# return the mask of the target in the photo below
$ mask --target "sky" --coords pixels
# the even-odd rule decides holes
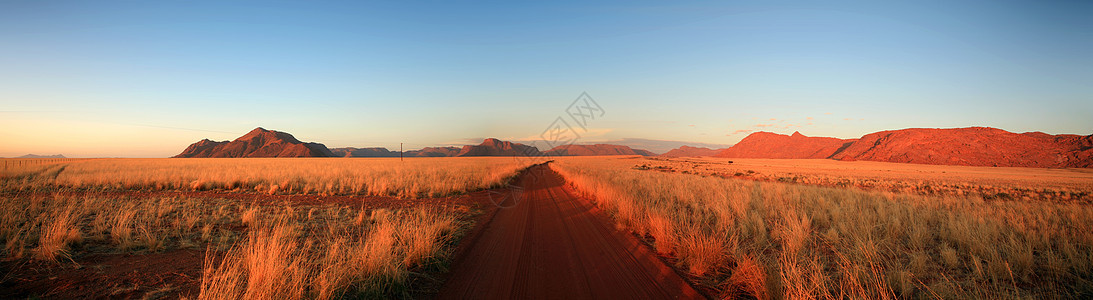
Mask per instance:
[[[0,157],[59,153],[71,157],[168,157],[200,139],[231,140],[259,126],[334,147],[419,147],[475,143],[486,136],[525,142],[539,138],[585,92],[602,110],[577,131],[580,143],[633,139],[682,141],[730,145],[756,131],[853,138],[876,131],[909,128],[994,127],[1016,132],[1090,135],[1093,127],[1093,1],[850,1],[587,2],[583,1],[457,3],[385,2],[181,1],[0,1]]]

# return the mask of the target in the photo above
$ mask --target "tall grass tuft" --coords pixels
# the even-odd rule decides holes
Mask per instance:
[[[44,228],[42,229],[38,247],[35,251],[36,257],[43,260],[56,261],[60,258],[69,257],[68,247],[73,244],[80,242],[82,238],[80,230],[77,226],[77,222],[80,218],[80,214],[72,209],[68,209],[53,218],[52,221],[47,221]]]
[[[415,209],[407,211],[376,210],[371,212],[370,220],[359,225],[354,222],[332,224],[318,232],[307,230],[296,225],[298,221],[288,219],[266,222],[250,230],[245,241],[235,245],[218,261],[210,253],[206,260],[199,299],[234,299],[238,298],[259,299],[326,299],[348,297],[402,297],[408,295],[406,283],[414,266],[430,263],[446,254],[443,246],[454,238],[456,216],[432,209]]]

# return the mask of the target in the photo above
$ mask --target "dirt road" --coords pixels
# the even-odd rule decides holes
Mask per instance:
[[[523,188],[523,198],[510,207],[497,209],[492,217],[467,238],[455,258],[449,278],[437,296],[441,299],[687,299],[703,297],[635,237],[617,229],[604,213],[585,201],[573,196],[564,189],[562,177],[544,165],[534,167],[518,179],[516,184]]]

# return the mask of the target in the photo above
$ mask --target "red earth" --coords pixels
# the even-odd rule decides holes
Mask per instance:
[[[0,268],[4,273],[4,279],[0,285],[0,298],[10,299],[17,298],[94,299],[102,298],[119,299],[176,298],[183,296],[195,298],[199,291],[202,272],[201,268],[206,254],[204,250],[182,249],[159,253],[138,254],[124,253],[95,253],[79,258],[76,265],[66,262],[60,264],[31,261],[16,262],[8,261],[0,263]]]
[[[537,165],[516,182],[519,188],[496,209],[463,241],[457,250],[448,279],[437,297],[441,299],[691,299],[704,297],[636,237],[615,227],[607,215],[585,200],[574,196],[565,188],[563,178],[545,165]]]

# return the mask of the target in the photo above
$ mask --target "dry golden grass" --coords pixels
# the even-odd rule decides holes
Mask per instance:
[[[275,194],[363,195],[411,198],[444,196],[496,186],[515,176],[517,172],[534,163],[532,159],[515,159],[511,157],[462,157],[458,158],[414,158],[401,161],[397,158],[237,158],[161,159],[25,160],[4,159],[0,172],[0,187],[6,191],[57,191],[69,189],[88,190],[221,190]]]
[[[861,161],[847,162],[823,159],[734,159],[712,158],[641,158],[631,160],[634,168],[668,172],[676,172],[706,176],[729,177],[761,181],[770,181],[836,187],[847,187],[924,195],[965,197],[976,196],[991,200],[1041,200],[1045,199],[1064,202],[1093,202],[1093,169],[1059,169],[925,165]]]
[[[405,284],[412,268],[436,262],[441,254],[441,246],[453,240],[457,219],[451,214],[421,209],[417,210],[392,212],[384,210],[373,210],[365,223],[359,225],[349,222],[328,223],[309,232],[299,220],[277,219],[250,230],[247,239],[233,248],[218,262],[212,258],[207,258],[199,299],[267,299],[340,298],[350,295],[373,297],[408,296]]]
[[[78,246],[85,252],[135,251],[139,252],[196,247],[200,243],[210,243],[226,248],[234,237],[225,229],[240,221],[234,216],[247,207],[226,200],[208,199],[192,199],[173,197],[156,197],[140,199],[107,195],[72,195],[71,194],[0,195],[0,241],[4,246],[2,258],[9,259],[32,258],[54,261],[72,256],[73,246]]]
[[[1087,298],[1093,296],[1093,208],[1087,204],[1038,199],[985,201],[978,195],[927,195],[761,181],[635,169],[635,164],[649,163],[641,159],[587,158],[562,158],[551,166],[564,175],[569,183],[614,216],[619,223],[646,237],[658,251],[669,255],[681,269],[697,277],[700,283],[722,291],[724,297],[747,295],[762,299],[837,298],[869,299],[916,298]],[[1074,186],[1066,181],[1060,183],[1042,182],[1043,186]],[[990,175],[984,175],[975,182],[985,182]],[[935,180],[944,181],[944,176],[931,175]],[[953,181],[968,180],[967,176],[961,175]]]
[[[69,253],[68,249],[69,245],[77,243],[82,239],[81,232],[75,227],[76,217],[73,211],[67,210],[54,217],[52,221],[48,221],[41,230],[38,247],[34,250],[37,258],[48,260],[57,261],[59,257],[67,257]]]
[[[333,205],[295,206],[289,203],[260,205],[235,200],[186,198],[178,196],[127,196],[119,190],[225,190],[243,193],[395,196],[407,198],[443,196],[502,185],[535,161],[496,157],[492,158],[414,158],[401,162],[397,159],[185,159],[5,160],[0,175],[0,242],[3,260],[40,260],[57,263],[76,262],[80,255],[91,253],[147,253],[189,248],[207,249],[199,299],[282,299],[368,297],[408,297],[414,292],[409,284],[424,277],[423,270],[439,269],[459,234],[470,225],[453,211],[427,207],[393,211],[381,209],[371,210]]]
[[[0,196],[0,244],[4,245],[2,260],[33,259],[65,263],[79,254],[121,252],[142,253],[187,248],[208,248],[199,299],[271,299],[338,298],[350,296],[386,297],[408,297],[410,292],[407,282],[424,275],[410,271],[432,268],[443,262],[457,237],[467,225],[453,212],[427,208],[393,211],[383,209],[367,210],[330,205],[307,207],[279,206],[254,206],[229,200],[158,197],[139,199],[96,195],[35,194]],[[239,233],[231,228],[245,228]]]

